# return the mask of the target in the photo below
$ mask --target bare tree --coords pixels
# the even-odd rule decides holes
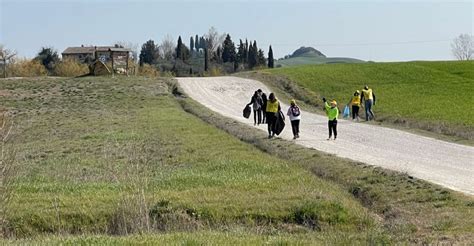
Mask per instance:
[[[159,47],[160,56],[166,60],[172,60],[174,56],[175,48],[175,42],[173,38],[173,37],[168,34],[163,39]]]
[[[208,50],[211,53],[215,52],[219,46],[221,46],[225,39],[226,35],[225,33],[221,34],[220,35],[215,27],[211,27],[208,32],[208,33],[204,35],[206,39],[206,42]]]
[[[7,76],[7,65],[16,55],[17,54],[16,51],[13,51],[5,48],[4,45],[0,44],[0,62],[2,63],[3,69],[3,75],[5,79]]]
[[[462,34],[460,35],[454,39],[452,44],[451,44],[453,55],[459,60],[469,60],[473,59],[474,53],[474,39],[472,35],[466,34]]]

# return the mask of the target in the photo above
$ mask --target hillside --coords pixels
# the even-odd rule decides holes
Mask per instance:
[[[388,121],[428,130],[461,137],[465,139],[473,139],[472,130],[474,126],[474,111],[468,110],[474,102],[472,95],[474,88],[474,61],[462,62],[452,61],[450,62],[420,62],[386,63],[340,64],[311,66],[311,65],[296,67],[267,70],[271,74],[287,78],[312,95],[301,96],[307,100],[313,100],[315,104],[320,103],[318,98],[324,97],[336,99],[342,107],[347,103],[355,90],[361,90],[366,83],[373,88],[377,98],[377,104],[374,109],[378,120],[383,121]]]
[[[319,64],[340,63],[361,63],[365,61],[352,58],[340,57],[327,57],[321,52],[311,47],[301,47],[296,50],[290,55],[282,59],[275,61],[275,66],[292,66],[314,64]]]

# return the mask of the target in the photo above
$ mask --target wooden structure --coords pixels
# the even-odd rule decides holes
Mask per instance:
[[[82,63],[88,63],[91,67],[98,65],[97,61],[99,61],[104,65],[113,73],[129,74],[129,67],[130,54],[131,50],[117,45],[113,46],[92,46],[70,47],[63,51],[62,54],[63,59],[73,59],[78,61]],[[111,64],[111,68],[107,67],[107,64]]]

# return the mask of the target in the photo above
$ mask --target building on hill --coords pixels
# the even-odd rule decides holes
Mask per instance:
[[[65,49],[62,53],[62,59],[73,59],[82,63],[86,63],[91,64],[96,61],[100,61],[105,64],[110,64],[111,68],[115,71],[121,71],[125,70],[128,74],[129,67],[129,63],[131,50],[117,45],[113,46],[86,46],[82,45],[79,47],[69,47]]]

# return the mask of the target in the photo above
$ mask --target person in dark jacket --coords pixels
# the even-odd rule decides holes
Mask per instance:
[[[246,105],[248,106],[252,105],[254,116],[254,125],[258,125],[261,124],[262,118],[262,110],[263,102],[262,98],[258,92],[259,91],[255,91],[253,97],[252,95],[251,101]]]
[[[257,90],[257,91],[260,95],[262,99],[263,103],[262,105],[263,113],[262,121],[261,123],[263,124],[267,122],[266,119],[266,114],[265,112],[268,99],[267,101],[267,95],[260,89]]]

